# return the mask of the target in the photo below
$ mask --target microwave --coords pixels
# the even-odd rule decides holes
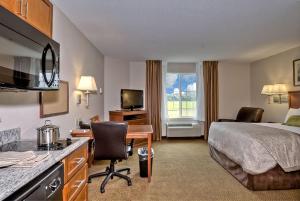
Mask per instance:
[[[59,89],[59,69],[60,45],[58,43],[28,24],[21,19],[0,6],[0,88],[9,89],[13,88],[16,89],[45,91],[46,90],[55,90]]]

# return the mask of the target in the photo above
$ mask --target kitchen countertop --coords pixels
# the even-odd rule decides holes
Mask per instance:
[[[62,150],[49,151],[49,155],[50,155],[49,159],[41,163],[33,168],[19,168],[9,167],[0,169],[0,201],[6,198],[21,188],[39,175],[58,162],[85,143],[88,142],[89,138],[85,138],[81,137],[82,138],[75,138],[79,140]],[[42,154],[47,153],[47,151],[33,151],[38,154]]]

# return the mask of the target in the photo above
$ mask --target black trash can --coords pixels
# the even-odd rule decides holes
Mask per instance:
[[[138,149],[139,160],[140,176],[141,177],[148,177],[148,149],[145,147],[141,148]],[[154,153],[153,148],[151,148],[151,176],[152,174],[153,161]]]

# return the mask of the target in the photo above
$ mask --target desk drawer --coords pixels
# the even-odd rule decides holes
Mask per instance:
[[[131,125],[146,125],[147,123],[147,119],[135,119],[133,120],[127,120],[128,124]]]
[[[81,195],[81,191],[86,187],[87,183],[88,166],[86,163],[70,180],[70,181],[65,184],[63,192],[64,201],[72,201],[76,199],[77,199],[78,195],[80,196],[84,196],[82,195]]]
[[[64,179],[66,184],[70,179],[71,179],[73,175],[75,175],[78,170],[86,163],[88,155],[88,144],[86,143],[72,153],[63,160],[64,164]]]

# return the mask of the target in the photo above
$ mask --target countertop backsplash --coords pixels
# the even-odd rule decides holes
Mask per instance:
[[[15,128],[11,129],[2,131],[0,131],[0,146],[2,146],[4,144],[19,140],[20,140],[21,129],[19,128]]]

